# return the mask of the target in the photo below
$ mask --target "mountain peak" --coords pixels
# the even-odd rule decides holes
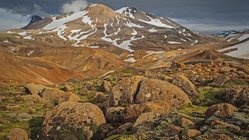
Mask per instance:
[[[43,18],[37,15],[33,15],[32,17],[31,15],[30,22],[24,27],[22,28],[25,29],[29,27],[31,25],[39,21],[43,20]]]
[[[115,17],[116,15],[115,11],[114,11],[109,7],[103,4],[94,4],[90,6],[89,5],[88,11],[88,15],[90,15],[94,17],[94,16],[99,17],[99,15],[101,15],[105,17]]]

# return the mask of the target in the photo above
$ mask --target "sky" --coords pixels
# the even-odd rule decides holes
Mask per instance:
[[[213,33],[230,30],[238,30],[249,29],[249,0],[87,0],[89,1],[83,0],[0,0],[0,30],[4,30],[16,28],[20,28],[26,25],[29,21],[31,15],[38,15],[43,17],[57,15],[63,13],[76,12],[81,9],[85,8],[89,3],[101,3],[105,4],[113,9],[118,9],[127,6],[136,7],[136,8],[158,16],[171,18],[173,20],[194,31],[208,33]]]

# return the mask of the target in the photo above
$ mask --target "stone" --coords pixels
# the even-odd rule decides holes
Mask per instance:
[[[51,101],[55,100],[59,100],[61,97],[62,99],[65,94],[65,92],[61,90],[54,88],[46,88],[39,94],[40,96],[40,97],[46,100],[50,100]]]
[[[212,86],[221,87],[222,86],[228,81],[230,80],[230,77],[226,75],[222,75],[217,77],[213,80],[213,82],[208,85]]]
[[[180,135],[181,130],[180,127],[173,125],[169,125],[164,129],[166,130],[162,130],[165,132],[165,135],[171,137]]]
[[[67,102],[67,101],[74,102],[79,102],[80,101],[80,97],[77,95],[70,92],[66,93],[64,93],[64,95],[60,98],[59,99],[58,103]]]
[[[171,108],[178,108],[184,105],[190,104],[191,102],[187,95],[181,89],[174,85],[168,82],[155,79],[146,79],[142,81],[138,92],[135,98],[135,103],[138,104],[144,103],[156,100],[162,100],[168,103]]]
[[[7,139],[10,140],[29,140],[27,132],[24,130],[19,128],[15,128],[11,130],[7,136]]]
[[[206,112],[206,116],[209,117],[214,116],[212,115],[223,117],[229,117],[233,116],[233,115],[237,110],[238,109],[234,106],[230,104],[226,103],[221,103],[219,104],[213,105],[208,108]]]
[[[199,101],[198,93],[196,89],[197,89],[193,83],[184,75],[180,73],[177,74],[176,73],[172,79],[173,79],[172,85],[173,84],[177,86],[185,92],[191,100],[192,101],[196,103],[200,102]]]
[[[214,140],[234,140],[232,138],[224,134],[215,134],[211,136],[207,139]]]
[[[115,85],[112,89],[109,103],[110,103],[111,106],[116,106],[129,105],[134,103],[134,97],[138,90],[140,86],[141,80],[145,78],[146,77],[139,76],[136,76],[132,77],[126,77],[124,78]]]
[[[51,111],[46,115],[43,125],[42,133],[42,137],[48,139],[68,139],[66,138],[75,139],[79,139],[83,137],[86,139],[91,139],[94,133],[93,127],[94,128],[95,128],[102,124],[106,123],[105,117],[103,113],[98,106],[95,105],[90,103],[85,103],[67,102],[63,102],[57,106]],[[78,132],[80,133],[75,133]]]
[[[31,94],[36,94],[36,95],[40,93],[46,88],[48,87],[45,86],[32,83],[29,84],[27,84],[24,86],[26,93]]]
[[[229,89],[222,92],[218,97],[223,100],[230,103],[235,105],[239,107],[244,106],[248,106],[249,104],[249,88],[232,88],[234,89]]]
[[[101,92],[97,92],[94,97],[95,101],[98,103],[102,103],[106,101],[107,101],[109,96]]]
[[[70,83],[64,83],[62,86],[61,90],[68,92],[70,92],[74,91],[74,88],[72,84]]]
[[[159,114],[151,112],[146,112],[148,113],[144,113],[139,116],[135,122],[133,126],[134,127],[136,127],[146,122],[151,122],[155,120],[157,116],[158,118]]]
[[[183,63],[179,62],[172,62],[171,67],[170,65],[170,69],[175,70],[179,70],[187,68],[185,67],[187,66]]]
[[[179,123],[181,127],[188,127],[194,125],[194,123],[190,120],[182,117],[181,119],[180,117]]]
[[[187,138],[193,138],[198,136],[202,134],[201,133],[199,130],[193,129],[187,129],[184,134]]]
[[[103,88],[106,93],[110,93],[111,92],[112,86],[110,82],[105,80],[102,85]]]

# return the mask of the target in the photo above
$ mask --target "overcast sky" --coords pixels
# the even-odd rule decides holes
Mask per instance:
[[[195,31],[211,33],[218,32],[226,30],[238,30],[249,29],[249,0],[88,0],[88,2],[84,0],[0,0],[0,30],[4,30],[14,28],[19,28],[27,24],[29,20],[30,15],[39,15],[45,17],[45,16],[56,15],[65,12],[74,11],[80,8],[85,7],[87,3],[103,3],[109,6],[114,9],[118,9],[125,6],[132,6],[158,16],[167,17],[172,19],[186,27],[191,29]]]

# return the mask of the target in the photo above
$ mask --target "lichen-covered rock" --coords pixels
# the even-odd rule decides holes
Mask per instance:
[[[47,139],[63,139],[67,138],[74,139],[83,139],[81,138],[90,139],[93,135],[93,133],[98,126],[106,122],[105,119],[103,112],[96,105],[89,103],[64,102],[57,106],[50,112],[46,115],[45,120],[43,126],[43,134],[42,136]]]
[[[190,120],[183,117],[179,119],[179,123],[181,127],[188,127],[194,125],[194,123]]]
[[[151,112],[147,112],[149,113],[144,113],[139,116],[135,122],[133,126],[136,127],[146,122],[154,121],[156,118],[157,116],[158,118],[159,114]]]
[[[230,104],[226,103],[223,103],[219,104],[213,105],[208,108],[206,112],[206,116],[209,117],[214,115],[217,116],[225,117],[229,117],[233,116],[233,115],[237,110],[238,109],[234,106]]]
[[[173,78],[173,82],[172,83],[182,89],[189,97],[192,101],[196,103],[199,102],[198,92],[197,91],[195,86],[185,75],[181,74],[175,74]]]
[[[105,80],[102,85],[103,88],[106,93],[110,93],[111,92],[112,86],[110,82]]]
[[[167,113],[171,110],[191,103],[189,97],[181,89],[174,85],[168,82],[160,80],[155,79],[151,79],[140,76],[129,77],[124,78],[114,86],[112,90],[111,97],[109,100],[109,106],[106,107],[106,115],[108,122],[116,122],[134,121],[143,113],[148,112],[152,112],[162,114]]]
[[[148,102],[141,104],[136,104],[123,107],[111,107],[106,109],[106,118],[108,122],[114,123],[118,123],[133,122],[142,114],[146,112],[152,112],[160,114],[168,113],[170,110],[171,109],[167,102],[162,101],[158,101],[156,102]]]
[[[172,62],[171,67],[170,65],[170,69],[175,70],[180,70],[186,68],[186,65],[184,63],[178,62]]]
[[[219,98],[225,101],[235,105],[239,107],[244,106],[248,106],[249,104],[249,88],[232,88],[234,89],[229,89],[222,92],[219,96]]]
[[[8,140],[29,140],[27,132],[24,130],[19,128],[15,128],[13,129],[9,132],[9,133],[7,137]]]
[[[145,78],[146,77],[139,76],[136,76],[132,77],[128,77],[124,78],[115,85],[112,89],[112,91],[109,103],[110,103],[111,106],[116,106],[129,105],[134,103],[134,97],[135,95],[138,91],[140,86],[141,80]]]
[[[193,138],[198,136],[202,134],[201,133],[199,130],[193,129],[188,129],[184,132],[184,136],[183,137],[189,138]]]
[[[191,102],[187,95],[181,89],[174,85],[168,82],[155,79],[146,79],[142,81],[138,92],[135,99],[135,103],[138,104],[149,102],[151,101],[162,100],[168,103],[171,108],[177,108],[183,105],[185,105],[191,103]]]
[[[46,88],[48,87],[42,85],[31,83],[28,84],[27,83],[24,87],[26,92],[30,94],[36,94],[36,95],[40,93]]]

